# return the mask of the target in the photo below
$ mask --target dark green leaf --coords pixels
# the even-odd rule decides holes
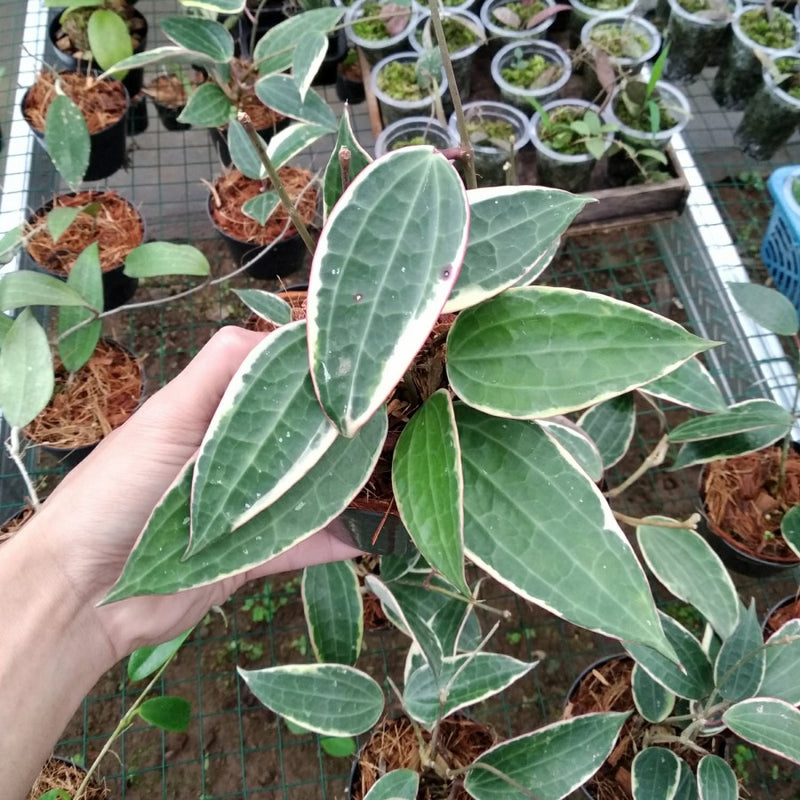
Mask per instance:
[[[194,246],[169,242],[150,242],[140,245],[132,250],[125,259],[125,275],[136,278],[147,278],[176,275],[185,275],[205,277],[209,275],[210,267],[208,260],[202,252]]]
[[[323,751],[328,755],[332,757],[347,758],[354,756],[356,752],[356,740],[351,737],[320,737],[320,745]]]
[[[230,33],[222,24],[213,20],[201,17],[180,16],[164,18],[160,23],[163,31],[173,42],[191,51],[202,53],[217,63],[230,61],[234,55],[234,43]]]
[[[130,33],[126,22],[114,10],[101,8],[93,12],[89,19],[87,29],[90,48],[95,62],[101,69],[105,70],[133,54],[133,47]],[[125,78],[125,73],[116,71],[115,75],[120,79]]]
[[[45,147],[56,169],[74,192],[79,188],[88,167],[91,144],[86,120],[76,104],[67,95],[56,95],[51,102],[47,112],[45,124]]]
[[[188,729],[191,713],[191,705],[185,698],[166,696],[147,699],[139,708],[139,714],[142,719],[151,724],[170,732],[183,732]]]
[[[728,286],[737,302],[745,313],[764,328],[778,335],[792,336],[798,333],[798,313],[791,301],[776,289],[758,284],[729,282]]]
[[[158,645],[141,647],[133,652],[129,658],[127,668],[128,679],[133,682],[145,679],[153,674],[172,658],[192,632],[194,628],[190,629],[168,641]]]
[[[262,290],[254,289],[237,289],[235,293],[254,313],[278,326],[288,324],[292,317],[290,305],[279,296]]]
[[[265,191],[248,200],[242,206],[242,212],[263,226],[281,202],[277,191]]]
[[[235,107],[219,86],[210,82],[206,82],[197,87],[191,94],[185,107],[178,118],[179,121],[199,127],[220,127],[225,125],[234,117]]]
[[[634,800],[673,800],[680,782],[681,768],[679,756],[664,747],[647,747],[639,752],[633,760],[631,774]]]
[[[58,332],[60,337],[77,325],[83,323],[82,326],[67,336],[59,339],[58,350],[64,367],[70,372],[75,372],[86,364],[95,350],[101,334],[102,322],[90,308],[78,306],[64,306],[58,312]],[[88,246],[76,259],[67,279],[67,285],[81,295],[90,307],[103,308],[103,283],[98,244],[95,242]]]
[[[29,306],[87,306],[86,302],[82,296],[63,281],[53,276],[28,270],[23,270],[6,274],[0,278],[0,310],[4,311]]]
[[[324,176],[323,187],[324,217],[327,218],[331,210],[343,192],[342,168],[341,155],[342,151],[346,151],[349,157],[348,180],[352,181],[372,160],[371,156],[359,143],[353,131],[349,106],[345,106],[339,124],[337,138],[332,150],[331,156],[327,164]]]
[[[725,699],[735,702],[755,695],[764,677],[766,656],[761,629],[756,616],[754,603],[746,610],[742,609],[738,626],[731,635],[723,642],[714,665],[714,676],[717,692]]]

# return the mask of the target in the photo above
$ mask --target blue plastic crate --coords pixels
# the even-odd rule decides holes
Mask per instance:
[[[793,178],[800,178],[800,165],[779,168],[772,173],[768,180],[768,187],[775,204],[774,209],[761,245],[761,257],[775,283],[776,288],[788,298],[800,312],[800,206],[793,196],[792,188]]]

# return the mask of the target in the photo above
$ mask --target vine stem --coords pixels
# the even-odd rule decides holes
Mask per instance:
[[[261,162],[265,168],[272,184],[279,196],[282,203],[310,253],[314,254],[316,245],[313,238],[292,201],[266,151],[263,141],[256,131],[248,116],[240,111],[238,118],[242,125],[257,153]]]
[[[611,499],[620,495],[651,468],[662,464],[666,456],[669,442],[667,434],[664,434],[647,457],[642,462],[637,469],[632,472],[625,481],[618,486],[604,493],[606,498]]]
[[[462,162],[465,167],[465,177],[467,189],[477,189],[477,180],[474,163],[474,157],[460,95],[446,41],[439,8],[438,0],[429,3],[431,22],[433,26],[442,60],[443,67],[449,86],[460,137],[460,141],[462,152]]]
[[[109,751],[115,742],[133,723],[139,709],[152,688],[161,677],[166,668],[171,662],[178,651],[177,649],[159,669],[130,708],[120,720],[88,770],[77,790],[73,800],[80,800],[84,795],[92,777],[97,770],[101,761]]]
[[[643,518],[633,517],[617,511],[613,511],[614,517],[619,521],[635,527],[642,525],[650,525],[654,527],[665,528],[695,530],[700,518],[700,514],[694,513],[684,521],[662,518],[656,520]]]
[[[6,449],[10,457],[17,469],[25,485],[31,506],[34,512],[38,512],[41,506],[41,502],[30,475],[24,463],[20,446],[20,427],[11,427],[9,438],[6,442]]]

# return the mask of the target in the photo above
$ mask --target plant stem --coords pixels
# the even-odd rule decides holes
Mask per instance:
[[[604,493],[604,496],[608,499],[612,499],[620,495],[651,468],[658,466],[663,462],[666,456],[668,447],[668,437],[665,433],[655,446],[651,452],[642,462],[638,468],[631,473],[625,481],[618,486]]]
[[[467,189],[477,189],[477,179],[475,171],[473,151],[468,133],[460,95],[446,41],[437,1],[429,3],[432,23],[438,44],[444,70],[449,86],[461,142],[462,153],[462,162],[465,167],[465,176]]]
[[[263,141],[256,131],[252,123],[246,115],[240,112],[239,119],[266,170],[272,184],[278,194],[294,225],[304,242],[309,252],[313,255],[315,251],[315,243],[311,235],[283,185],[278,174],[267,153]]]
[[[613,511],[614,517],[619,521],[635,527],[642,525],[650,525],[654,527],[666,528],[695,530],[700,519],[700,515],[696,513],[691,515],[684,521],[669,519],[653,519],[633,517],[617,511]]]
[[[9,456],[18,470],[25,485],[29,501],[34,512],[38,512],[41,506],[39,497],[30,475],[25,466],[20,447],[20,427],[11,427],[9,438],[6,442],[6,448]]]
[[[128,711],[124,714],[99,753],[87,771],[77,791],[73,800],[81,800],[93,775],[96,771],[101,761],[109,751],[116,740],[132,725],[140,707],[152,688],[160,678],[179,650],[179,648],[165,662],[155,674]]]

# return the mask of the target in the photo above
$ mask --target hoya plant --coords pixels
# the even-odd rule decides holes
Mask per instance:
[[[632,783],[634,800],[656,797],[672,798],[715,797],[733,800],[739,796],[736,776],[730,764],[715,753],[715,737],[728,730],[748,742],[780,758],[800,765],[800,690],[796,678],[800,647],[800,620],[792,619],[765,641],[752,604],[745,606],[740,600],[725,568],[706,541],[688,531],[659,528],[659,518],[652,518],[637,528],[637,537],[645,562],[658,580],[675,596],[696,610],[705,627],[700,640],[677,620],[661,614],[663,629],[680,658],[681,669],[648,646],[626,644],[626,649],[635,661],[632,685],[638,723],[638,751],[632,763]],[[699,757],[695,776],[684,758],[688,753]]]
[[[367,576],[368,587],[380,598],[389,617],[410,639],[401,689],[391,684],[404,716],[386,717],[384,692],[371,676],[353,667],[361,647],[360,600],[352,561],[309,568],[302,583],[312,646],[319,663],[239,671],[254,694],[293,727],[320,732],[326,741],[367,731],[383,716],[374,736],[364,745],[349,796],[416,798],[420,782],[443,796],[460,784],[473,798],[537,798],[548,800],[563,797],[582,783],[604,762],[628,713],[598,713],[531,730],[495,745],[490,731],[469,718],[472,708],[527,676],[537,665],[487,651],[499,622],[484,637],[473,606],[459,598],[456,587],[434,573],[419,554],[383,557],[380,578]],[[452,727],[478,737],[477,754],[467,756],[456,747]],[[419,764],[415,771],[399,769],[407,745],[414,753],[411,761]],[[388,739],[399,744],[384,752],[381,744]],[[347,716],[340,713],[342,702],[347,703]],[[381,794],[391,786],[394,794]],[[385,768],[374,767],[385,760]]]

